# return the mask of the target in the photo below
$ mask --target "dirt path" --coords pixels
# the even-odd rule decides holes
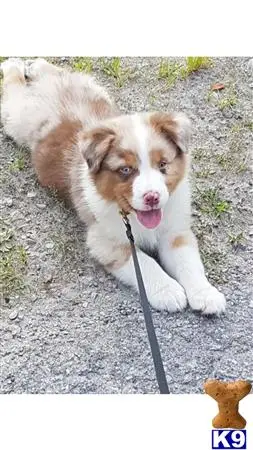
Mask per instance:
[[[0,393],[131,393],[156,392],[157,388],[143,318],[137,296],[108,276],[87,254],[85,247],[85,230],[74,215],[38,185],[26,150],[17,148],[0,127],[1,207],[0,279],[3,291],[0,308]],[[193,122],[194,133],[192,143],[194,229],[198,236],[206,268],[210,278],[227,295],[228,307],[226,315],[219,318],[205,318],[188,310],[176,315],[154,312],[154,318],[169,383],[173,393],[201,393],[203,381],[208,377],[253,379],[252,336],[253,301],[251,288],[253,223],[252,216],[252,175],[249,168],[252,148],[252,92],[253,82],[249,58],[212,59],[212,66],[182,77],[182,73],[174,63],[167,68],[156,58],[127,58],[121,60],[123,69],[120,74],[116,61],[113,65],[98,59],[78,61],[77,67],[91,69],[96,77],[112,92],[123,111],[127,112],[153,109],[168,110],[181,110],[187,113]],[[223,83],[226,87],[217,94],[209,89],[216,82]],[[73,64],[72,60],[60,58],[57,62],[63,64]],[[158,77],[159,72],[168,79]],[[130,67],[131,73],[123,72]],[[180,59],[176,62],[182,64],[184,60]]]

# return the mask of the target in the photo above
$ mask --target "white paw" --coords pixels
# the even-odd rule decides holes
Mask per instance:
[[[148,295],[149,302],[155,309],[162,310],[166,310],[170,312],[174,312],[183,310],[186,306],[187,302],[186,295],[184,290],[179,283],[172,279],[168,284],[159,289],[154,293]]]
[[[24,61],[19,58],[8,58],[8,59],[3,61],[0,66],[4,76],[5,78],[11,71],[16,70],[17,70],[23,74],[24,74]]]
[[[226,305],[226,301],[224,295],[217,290],[214,286],[210,285],[201,289],[197,289],[188,294],[188,300],[191,307],[195,310],[199,310],[206,314],[220,314],[224,312]]]

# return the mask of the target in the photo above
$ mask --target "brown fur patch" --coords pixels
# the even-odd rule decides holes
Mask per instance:
[[[90,101],[89,105],[89,109],[90,109],[92,115],[97,116],[97,118],[101,120],[106,118],[111,117],[117,114],[116,108],[112,107],[112,105],[105,99],[101,97],[102,98],[95,99]]]
[[[160,112],[156,112],[158,113],[151,114],[150,117],[150,123],[156,133],[161,134],[164,136],[169,143],[173,143],[177,146],[178,139],[177,132],[177,125],[173,119],[169,114]]]
[[[51,187],[57,190],[60,195],[66,196],[69,192],[70,188],[69,171],[75,157],[78,157],[78,153],[75,148],[75,145],[77,141],[77,134],[81,127],[81,123],[77,121],[75,123],[68,120],[64,120],[43,139],[40,142],[35,149],[32,156],[32,161],[41,185],[45,187]]]
[[[113,261],[105,266],[106,269],[111,272],[111,271],[119,269],[128,261],[131,256],[131,249],[130,247],[127,243],[126,245],[122,245],[120,246],[114,247],[112,251],[113,253]]]
[[[172,242],[172,248],[178,248],[188,244],[188,242],[185,236],[177,236]]]
[[[187,156],[183,153],[177,150],[171,144],[170,148],[168,144],[168,148],[164,150],[151,150],[150,154],[151,164],[153,168],[159,168],[159,163],[162,161],[167,161],[167,166],[160,171],[165,177],[165,181],[168,188],[169,192],[173,192],[178,184],[183,178],[185,174],[186,170],[187,160]]]
[[[109,201],[116,201],[119,207],[119,209],[125,211],[126,213],[132,210],[131,204],[132,196],[132,186],[134,178],[138,175],[138,157],[134,152],[125,150],[119,150],[117,148],[109,150],[110,151],[104,160],[100,171],[93,177],[98,191],[102,196],[105,199]],[[134,169],[131,175],[125,178],[115,169],[125,166],[128,166]],[[115,166],[116,158],[118,159],[118,167]]]

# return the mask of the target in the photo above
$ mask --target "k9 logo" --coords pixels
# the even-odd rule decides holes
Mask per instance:
[[[216,430],[212,430],[212,449],[246,449],[246,430],[231,430],[223,429],[225,430],[218,429]]]

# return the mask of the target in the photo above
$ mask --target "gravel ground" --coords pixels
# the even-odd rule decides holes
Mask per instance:
[[[0,393],[157,393],[157,386],[142,313],[137,296],[105,273],[88,255],[85,246],[85,230],[73,213],[48,192],[38,185],[26,149],[17,147],[0,129],[1,201],[1,257],[0,274],[3,292],[0,308],[0,339],[1,343]],[[227,296],[228,306],[225,316],[206,318],[188,309],[184,313],[173,314],[154,312],[154,319],[168,380],[172,393],[201,393],[204,380],[209,377],[253,380],[252,335],[253,300],[251,286],[253,225],[252,214],[252,179],[250,167],[250,153],[252,145],[252,61],[248,58],[214,58],[212,66],[193,73],[169,87],[168,79],[159,79],[158,74],[161,60],[157,58],[122,58],[122,83],[103,70],[105,63],[99,59],[92,60],[94,74],[111,92],[124,112],[151,110],[183,110],[192,119],[194,131],[192,142],[192,177],[194,226],[209,277]],[[225,88],[217,93],[209,89],[216,82],[224,83]],[[73,60],[67,57],[54,60],[63,65],[73,65]],[[184,64],[182,57],[177,63]],[[130,67],[131,73],[123,72]]]

